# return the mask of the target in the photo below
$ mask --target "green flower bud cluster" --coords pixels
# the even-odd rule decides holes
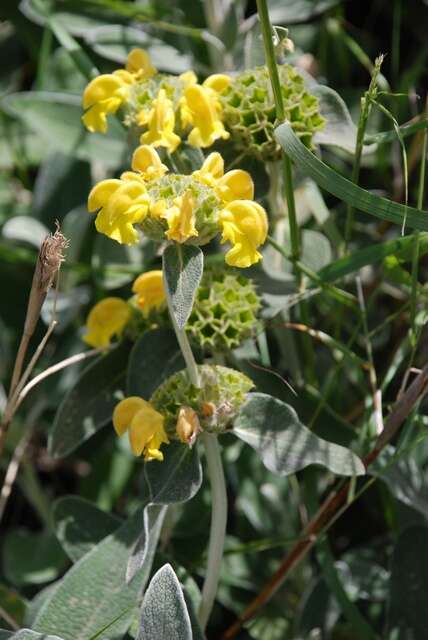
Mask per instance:
[[[273,137],[274,128],[277,126],[275,105],[268,71],[266,67],[257,67],[246,71],[233,78],[232,82],[222,93],[220,97],[223,108],[223,120],[238,148],[248,154],[254,156],[263,161],[272,161],[278,159],[281,153],[280,147]],[[295,132],[306,146],[311,147],[312,135],[324,126],[326,120],[320,115],[318,98],[309,93],[305,87],[304,78],[291,65],[285,64],[278,67],[286,118]]]
[[[192,313],[186,326],[186,330],[192,340],[199,346],[215,351],[229,350],[234,348],[255,333],[258,325],[257,314],[261,306],[261,301],[251,280],[231,270],[219,269],[207,269],[204,273],[201,284],[196,293],[195,301]]]
[[[201,388],[197,388],[190,382],[187,370],[182,370],[165,381],[154,393],[150,399],[151,405],[165,417],[165,429],[169,436],[175,437],[177,420],[180,408],[184,406],[191,407],[196,413],[199,419],[201,429],[215,433],[223,432],[231,425],[245,399],[247,394],[254,385],[248,377],[238,371],[221,366],[199,365],[198,370]]]
[[[195,225],[198,235],[188,238],[187,244],[204,245],[219,233],[219,214],[224,205],[216,194],[213,188],[204,184],[191,175],[180,175],[171,173],[164,176],[147,184],[147,191],[152,202],[164,203],[164,209],[170,209],[177,205],[176,199],[190,193],[193,199],[193,212],[195,219]],[[144,234],[153,240],[160,242],[165,240],[165,233],[168,229],[168,225],[165,219],[152,215],[146,218],[140,225]]]

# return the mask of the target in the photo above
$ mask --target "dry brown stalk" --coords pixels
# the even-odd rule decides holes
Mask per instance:
[[[275,573],[249,605],[239,618],[222,636],[222,640],[231,640],[236,637],[245,622],[254,616],[273,596],[282,585],[291,571],[307,554],[315,544],[321,533],[327,529],[335,520],[338,513],[347,508],[347,501],[351,481],[347,481],[341,488],[334,489],[323,503],[318,512],[311,520],[304,531],[300,540],[293,545]],[[428,363],[417,376],[404,394],[399,398],[386,421],[384,430],[378,437],[375,446],[363,460],[367,469],[378,457],[383,448],[392,440],[405,420],[409,415],[415,405],[428,391]]]
[[[0,454],[2,453],[7,435],[9,425],[16,410],[16,402],[20,391],[35,365],[55,325],[55,320],[52,321],[45,336],[36,350],[34,355],[26,369],[22,375],[25,358],[31,338],[34,332],[40,316],[41,309],[47,294],[59,271],[61,264],[64,259],[64,251],[68,244],[66,239],[61,232],[57,223],[56,231],[45,238],[40,248],[33,277],[27,308],[23,331],[14,366],[9,394],[0,428]]]

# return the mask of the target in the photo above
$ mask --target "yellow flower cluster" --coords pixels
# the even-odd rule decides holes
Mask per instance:
[[[216,231],[222,233],[222,242],[229,241],[232,245],[225,258],[228,265],[244,268],[256,263],[262,258],[257,248],[264,243],[267,235],[267,218],[265,210],[253,200],[254,194],[253,181],[247,172],[237,169],[224,173],[224,160],[217,151],[208,156],[200,169],[189,176],[182,176],[181,182],[175,174],[171,176],[172,182],[164,183],[168,169],[161,161],[155,149],[147,145],[141,145],[133,154],[131,171],[124,172],[119,179],[108,179],[97,184],[89,194],[88,210],[97,214],[95,225],[98,231],[121,243],[132,244],[138,241],[139,235],[134,225],[144,223],[147,218],[159,223],[166,239],[180,243],[191,242],[203,245],[212,238]],[[208,217],[214,220],[214,234],[205,237],[202,231]],[[165,186],[165,197],[159,196],[161,186]],[[202,189],[204,200],[200,203]],[[175,188],[179,190],[171,195]],[[212,204],[207,208],[208,201]]]
[[[108,297],[95,304],[88,315],[86,323],[86,332],[82,339],[89,345],[98,348],[104,348],[110,345],[114,337],[120,338],[132,316],[133,302],[145,318],[154,310],[161,310],[166,303],[166,298],[163,283],[162,271],[154,270],[142,274],[137,277],[133,284],[132,290],[135,295],[131,300],[131,304],[117,297]]]
[[[222,122],[222,109],[218,95],[231,83],[230,77],[222,74],[215,74],[206,79],[202,84],[198,84],[196,76],[191,70],[177,77],[159,73],[153,66],[147,53],[140,49],[134,49],[129,54],[125,69],[119,69],[110,74],[100,75],[88,84],[83,95],[83,107],[85,111],[82,119],[88,131],[105,133],[107,129],[107,115],[116,113],[120,107],[128,106],[134,114],[130,119],[145,130],[140,139],[141,143],[164,148],[173,153],[187,133],[187,142],[194,147],[210,147],[217,139],[227,139],[229,135]]]

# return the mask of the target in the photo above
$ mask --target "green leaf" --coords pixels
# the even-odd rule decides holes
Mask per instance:
[[[64,550],[72,561],[76,562],[106,537],[114,532],[121,524],[121,520],[115,516],[100,509],[93,503],[77,496],[65,496],[56,501],[53,508],[53,515],[56,531],[56,535]]]
[[[114,168],[120,164],[123,158],[125,141],[125,134],[120,124],[114,118],[110,118],[108,132],[104,134],[91,133],[85,130],[81,121],[82,112],[81,97],[65,93],[43,92],[32,91],[15,93],[2,98],[0,105],[6,112],[22,121],[28,128],[41,136],[45,143],[46,150],[56,150],[86,160],[94,160],[102,163],[106,166]]]
[[[403,220],[406,216],[406,222],[409,227],[422,230],[428,230],[428,211],[418,210],[412,207],[408,207],[371,193],[354,184],[326,165],[304,146],[288,124],[282,124],[275,131],[275,136],[282,147],[291,159],[304,173],[310,177],[320,186],[341,200],[351,205],[356,209],[363,211],[378,218],[398,224],[402,227]]]
[[[17,586],[32,584],[42,584],[54,580],[64,569],[67,563],[67,559],[54,535],[48,532],[35,532],[24,529],[10,529],[3,543],[3,568],[4,574],[8,581]]]
[[[356,271],[365,266],[375,264],[390,255],[395,255],[398,257],[410,259],[413,242],[413,236],[404,236],[355,251],[348,256],[338,259],[324,267],[318,272],[318,276],[325,282],[331,282]],[[422,232],[419,236],[419,252],[420,256],[425,255],[428,251],[428,233]]]
[[[165,281],[166,294],[177,324],[180,329],[184,327],[189,317],[192,310],[196,290],[199,286],[203,271],[203,252],[198,247],[191,245],[181,245],[177,243],[172,243],[167,246],[163,254],[163,270]]]
[[[271,396],[259,393],[249,394],[247,400],[242,407],[234,424],[233,431],[235,435],[248,444],[259,453],[264,465],[272,472],[282,476],[288,475],[312,464],[320,465],[339,475],[365,475],[365,467],[359,458],[349,450],[342,446],[324,440],[315,435],[300,422],[296,413],[292,407]]]
[[[156,68],[168,73],[179,74],[192,68],[192,58],[169,44],[165,43],[141,30],[132,27],[119,25],[105,25],[90,31],[85,35],[85,40],[92,49],[101,56],[118,63],[122,66],[125,64],[129,51],[136,47],[142,48],[148,52],[152,62]]]
[[[127,374],[127,394],[133,396],[140,396],[148,400],[161,383],[171,375],[185,368],[185,363],[178,345],[174,332],[168,329],[156,329],[145,333],[138,339],[133,348],[130,355]]]
[[[27,629],[23,629],[14,633],[9,636],[4,636],[10,638],[10,640],[61,640],[63,639],[56,635],[51,635],[41,634],[31,630]],[[0,639],[4,637],[0,636]]]
[[[173,440],[169,445],[164,447],[164,459],[161,464],[149,463],[145,465],[145,476],[149,487],[151,503],[156,504],[170,504],[190,500],[198,491],[202,482],[202,470],[196,447],[191,447]]]
[[[336,91],[329,87],[319,84],[310,87],[311,93],[319,98],[319,108],[322,115],[326,120],[326,123],[322,130],[315,133],[313,140],[314,144],[327,145],[335,146],[343,149],[352,154],[355,152],[357,129],[352,119],[346,104]],[[370,150],[366,148],[366,152]]]
[[[297,23],[304,22],[313,18],[321,14],[337,4],[340,0],[288,0],[285,2],[282,0],[269,0],[269,11],[271,22],[274,24],[278,23],[287,25]]]
[[[154,527],[144,565],[136,578],[131,585],[127,585],[125,579],[125,569],[130,549],[139,535],[142,523],[142,514],[141,509],[116,531],[101,542],[75,564],[66,574],[57,588],[41,608],[32,627],[37,631],[47,633],[53,629],[66,640],[87,640],[123,613],[121,617],[98,636],[98,640],[109,640],[122,637],[127,630],[134,615],[133,607],[137,604],[138,597],[148,580],[159,533],[161,521]]]
[[[103,427],[110,422],[114,407],[125,388],[126,370],[130,348],[128,342],[123,342],[106,354],[102,356],[84,370],[74,386],[67,393],[57,411],[52,429],[48,439],[48,453],[55,458],[60,458],[66,456]]]
[[[9,218],[3,226],[1,232],[2,236],[8,240],[15,241],[26,242],[39,249],[42,243],[50,232],[48,228],[41,222],[29,216],[20,215]]]
[[[426,604],[428,597],[428,527],[419,525],[407,528],[399,537],[394,549],[392,559],[392,567],[390,583],[389,616],[388,626],[391,634],[399,629],[399,634],[393,637],[403,639],[421,639],[426,637],[426,631],[428,627],[428,611]]]
[[[166,514],[166,506],[147,504],[144,510],[143,517],[143,526],[140,534],[132,550],[128,560],[126,571],[126,579],[128,583],[133,580],[143,565],[150,550],[151,540],[153,536],[153,530],[156,531]]]
[[[153,577],[144,598],[141,613],[141,622],[137,640],[175,640],[192,640],[193,636],[189,615],[180,584],[171,566],[166,563]]]
[[[101,288],[108,289],[115,289],[127,284],[135,279],[135,277],[145,270],[145,265],[152,257],[153,252],[152,250],[153,246],[150,241],[146,241],[142,244],[131,246],[120,244],[101,234],[97,234],[95,238],[92,254],[92,266],[95,271],[95,278],[97,283]]]

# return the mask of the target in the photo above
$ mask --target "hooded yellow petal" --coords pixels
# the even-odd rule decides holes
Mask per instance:
[[[144,452],[146,448],[158,451],[160,446],[163,442],[168,443],[169,441],[164,430],[164,417],[158,412],[147,402],[143,401],[144,403],[132,419],[129,429],[129,436],[132,452],[138,456]]]
[[[203,183],[213,187],[216,186],[217,182],[224,175],[224,161],[219,152],[214,152],[209,154],[199,170],[194,171],[192,175]]]
[[[268,225],[266,212],[259,204],[251,201],[243,200],[230,202],[227,206],[220,214],[220,222],[223,229],[222,242],[230,241],[233,245],[232,249],[228,251],[225,257],[227,264],[242,268],[248,267],[258,262],[262,256],[256,249],[266,240]]]
[[[113,413],[113,425],[118,435],[121,436],[127,431],[136,413],[145,406],[145,402],[141,397],[131,396],[120,401],[116,406]]]
[[[95,104],[107,99],[115,96],[119,90],[123,87],[123,83],[120,77],[112,74],[103,74],[93,79],[86,87],[83,94],[83,108],[86,110]]]
[[[218,194],[224,202],[230,202],[234,200],[252,200],[254,197],[254,183],[249,173],[240,169],[236,169],[228,172],[218,181],[216,190]]]
[[[121,181],[117,179],[109,179],[100,182],[93,187],[88,197],[88,212],[94,212],[106,205],[109,199],[113,194],[121,185]]]
[[[165,304],[166,298],[163,283],[163,275],[161,270],[154,270],[142,274],[135,280],[132,288],[133,292],[137,294],[136,299],[138,305],[146,316],[152,309],[159,309]]]
[[[189,70],[179,75],[179,79],[182,83],[184,86],[188,86],[192,84],[196,84],[197,82],[197,77],[195,73],[191,70]]]
[[[194,127],[188,137],[188,141],[192,146],[199,147],[207,147],[212,145],[218,138],[228,139],[229,134],[224,128],[219,115],[220,110],[217,98],[214,92],[207,88],[197,84],[188,86],[185,90],[184,95],[187,109],[189,113],[189,119]]]
[[[198,237],[198,232],[195,226],[196,220],[194,210],[194,199],[190,191],[186,191],[185,194],[174,199],[173,206],[165,210],[161,217],[167,220],[168,228],[166,235],[169,240],[173,240],[179,243],[183,243],[191,237]]]
[[[148,53],[140,48],[135,48],[128,54],[126,66],[126,70],[131,73],[136,74],[140,78],[149,78],[156,74],[157,70],[152,63]]]
[[[141,136],[140,141],[144,144],[150,144],[156,147],[161,146],[165,147],[172,153],[177,147],[181,140],[179,136],[174,133],[175,121],[175,116],[172,101],[167,98],[165,90],[161,89],[158,94],[157,98],[153,100],[152,107],[148,120],[148,131]]]
[[[231,77],[224,74],[212,74],[203,82],[203,86],[213,90],[218,93],[220,93],[230,85],[231,81]]]
[[[86,326],[87,332],[83,338],[86,343],[94,347],[105,347],[109,345],[113,337],[121,335],[131,316],[131,311],[129,306],[122,298],[109,297],[102,300],[93,307],[87,317]]]
[[[143,178],[143,179],[148,181],[162,177],[168,170],[168,167],[162,163],[158,154],[154,148],[148,145],[140,145],[135,151],[132,158],[132,169],[139,172]]]

